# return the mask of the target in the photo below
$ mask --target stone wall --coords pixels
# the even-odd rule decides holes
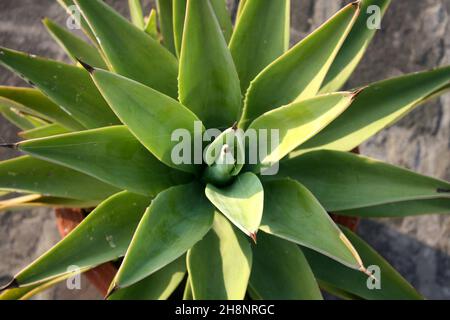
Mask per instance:
[[[382,24],[382,29],[375,38],[366,56],[347,86],[352,88],[385,78],[450,64],[450,0],[394,0]],[[359,230],[363,237],[376,248],[409,280],[427,297],[441,299],[450,297],[450,217],[429,216],[401,219],[368,220],[362,223]],[[448,94],[417,109],[394,126],[384,131],[361,147],[364,154],[429,175],[450,180],[450,95]],[[18,270],[47,249],[58,240],[52,212],[41,209],[0,214],[0,276],[0,281]],[[0,45],[58,59],[67,59],[46,33],[39,20],[44,15],[63,23],[66,16],[54,0],[16,0],[0,2]],[[299,40],[337,11],[341,6],[351,1],[335,0],[292,0],[292,42]],[[68,291],[63,285],[44,294],[40,298],[89,298],[100,297],[85,281],[81,291]],[[10,142],[15,139],[16,130],[0,118],[0,140]],[[0,69],[0,84],[23,85],[22,81],[4,69]],[[126,13],[126,0],[107,1]],[[11,153],[0,150],[0,158],[12,157]],[[230,9],[235,5],[230,0]],[[150,1],[145,1],[147,9]]]

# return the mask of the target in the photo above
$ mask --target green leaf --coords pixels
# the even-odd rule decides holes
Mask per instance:
[[[190,277],[188,276],[185,287],[183,294],[183,300],[193,300],[192,291],[190,281]]]
[[[10,210],[14,210],[32,207],[41,207],[64,208],[91,208],[96,206],[102,201],[96,200],[80,200],[65,198],[44,196],[39,194],[31,194],[27,195],[5,200],[0,201],[0,211]]]
[[[180,62],[179,87],[179,101],[193,111],[203,122],[207,128],[230,127],[238,118],[241,106],[241,95],[238,76],[233,61],[211,5],[209,1],[199,0],[187,0],[187,11]]]
[[[38,201],[42,196],[38,194],[28,194],[26,195],[13,198],[9,197],[5,200],[1,200],[0,203],[0,211],[10,210],[18,208],[26,207],[27,204],[36,201]],[[4,196],[5,195],[0,195],[0,196]]]
[[[205,163],[209,166],[220,165],[229,166],[231,161],[225,161],[231,159],[226,159],[221,164],[219,158],[223,153],[223,148],[227,145],[228,150],[231,154],[234,160],[231,176],[235,176],[239,174],[244,165],[245,161],[245,154],[244,137],[242,133],[238,131],[233,127],[225,130],[210,143],[205,150],[204,155],[204,159]]]
[[[145,25],[142,6],[140,0],[128,0],[130,14],[132,23],[137,27],[141,29],[144,29]]]
[[[29,129],[33,129],[37,127],[38,123],[32,120],[31,116],[33,116],[33,119],[38,119],[37,113],[21,104],[9,99],[0,96],[0,112],[5,113],[5,118],[20,128],[23,127],[28,130]],[[40,118],[41,121],[48,121],[43,119],[44,117]]]
[[[69,131],[63,127],[57,124],[49,124],[40,127],[31,129],[26,131],[19,132],[19,136],[24,139],[32,139],[46,137],[62,134],[70,132]]]
[[[344,300],[361,300],[361,298],[357,296],[332,286],[319,280],[318,281],[319,287],[324,291],[334,296]]]
[[[165,267],[137,283],[129,287],[115,291],[112,295],[108,297],[108,300],[167,300],[169,297],[182,281],[186,273],[186,266],[185,257],[183,256]]]
[[[94,44],[98,45],[97,39],[96,38],[94,34],[90,28],[87,22],[81,14],[80,15],[76,17],[79,18],[79,23],[82,30],[89,38]],[[73,0],[57,0],[58,3],[65,9],[67,13],[73,17],[73,16],[75,9],[78,14],[78,8],[77,8]],[[75,20],[71,22],[75,23]]]
[[[221,212],[238,228],[254,240],[256,239],[256,234],[261,222],[263,212],[264,198],[264,192],[263,187],[257,176],[252,173],[248,172],[236,177],[235,181],[229,186],[222,188],[218,188],[209,183],[204,191],[207,197],[217,208]]]
[[[128,287],[154,273],[181,256],[196,243],[203,238],[210,229],[213,222],[214,208],[202,194],[202,190],[199,184],[193,183],[186,185],[172,187],[160,193],[154,200],[145,213],[134,235],[123,262],[115,279],[112,287],[116,289]]]
[[[17,87],[0,86],[0,104],[4,105],[5,99],[7,99],[16,103],[13,107],[19,110],[50,121],[58,123],[68,129],[73,130],[83,130],[84,128],[80,123],[75,120],[67,113],[38,90],[37,89]]]
[[[216,17],[219,24],[225,40],[227,43],[229,42],[233,32],[233,27],[230,15],[228,11],[227,5],[227,1],[225,0],[209,0]]]
[[[187,0],[173,0],[173,19],[174,39],[177,56],[180,57],[182,44],[183,32],[186,12]],[[231,36],[232,32],[232,25],[230,16],[227,10],[226,4],[224,0],[209,0],[211,4],[213,10],[218,21],[226,42],[228,42]]]
[[[113,194],[118,192],[119,190],[98,180],[68,168],[53,164],[26,156],[0,162],[0,189],[9,191],[31,193],[37,193],[49,196],[75,199],[80,200],[102,200]]]
[[[237,24],[229,45],[239,76],[241,83],[241,89],[244,94],[250,83],[263,69],[286,51],[289,47],[290,23],[290,0],[265,1],[255,0],[247,0],[245,10],[240,12]]]
[[[258,239],[258,243],[253,250],[254,258],[249,286],[249,290],[253,299],[262,300],[323,300],[322,295],[309,265],[304,255],[297,245],[281,239],[262,233],[261,233]]]
[[[121,16],[106,4],[99,0],[75,0],[75,1],[97,37],[100,45],[109,65],[113,71],[124,76],[142,83],[154,89],[173,97],[177,97],[177,78],[178,68],[176,58],[156,41],[143,31],[139,29]]]
[[[92,75],[97,86],[111,107],[122,121],[144,146],[157,158],[167,165],[174,168],[189,172],[195,172],[199,169],[193,165],[193,160],[189,163],[175,164],[172,160],[172,152],[178,143],[177,141],[172,141],[172,135],[175,130],[183,130],[190,134],[189,137],[195,140],[198,134],[202,134],[202,132],[195,132],[194,127],[194,122],[200,120],[188,109],[175,100],[163,94],[137,82],[103,70],[95,70]]]
[[[187,259],[187,265],[189,273],[191,289],[195,300],[243,300],[247,290],[247,285],[250,275],[252,260],[252,253],[250,244],[243,234],[237,230],[235,230],[225,217],[218,213],[216,213],[213,226],[209,233],[188,252]]]
[[[295,155],[318,149],[328,149],[346,151],[350,151],[383,129],[399,120],[415,107],[436,95],[442,93],[450,88],[450,66],[424,72],[411,74],[404,76],[387,80],[372,84],[365,88],[355,100],[351,107],[319,134],[300,147],[294,154]]]
[[[236,14],[236,24],[237,24],[242,15],[243,11],[244,8],[247,2],[247,0],[239,0],[238,8]]]
[[[312,249],[322,254],[326,255],[348,267],[360,270],[364,270],[363,264],[358,254],[352,245],[345,236],[334,223],[328,214],[316,199],[311,192],[298,182],[288,179],[281,179],[265,183],[264,213],[260,229],[265,232]]]
[[[335,59],[322,85],[321,92],[325,93],[330,92],[334,92],[340,90],[352,74],[363,57],[377,30],[377,28],[369,28],[368,26],[375,13],[369,9],[375,6],[380,10],[381,18],[384,14],[390,4],[391,0],[363,0],[361,3],[361,12],[352,29]]]
[[[87,128],[93,128],[120,123],[93,84],[86,70],[59,62],[29,55],[16,51],[3,48],[0,48],[0,62],[23,77],[38,87],[42,92],[59,105],[72,117]]]
[[[47,125],[50,123],[41,118],[28,114],[24,114],[24,117],[36,128]]]
[[[240,127],[246,128],[249,123],[262,114],[283,105],[290,103],[294,100],[303,100],[313,97],[317,94],[324,79],[335,57],[359,13],[359,3],[355,2],[348,5],[318,29],[272,63],[259,74],[251,83],[246,96],[243,114],[240,121]],[[248,8],[248,3],[246,4],[243,15]]]
[[[175,50],[173,25],[173,0],[156,0],[157,11],[158,13],[159,23],[164,45],[169,51],[175,54]]]
[[[96,266],[123,256],[131,240],[132,236],[145,209],[151,201],[150,197],[145,197],[126,192],[121,192],[111,197],[100,205],[68,235],[56,245],[18,274],[14,278],[20,286],[41,282],[67,273],[70,266],[75,266],[83,268]]]
[[[19,150],[39,158],[65,166],[84,173],[122,189],[141,194],[155,196],[160,192],[169,187],[178,184],[187,183],[193,179],[190,175],[173,169],[163,164],[150,153],[128,130],[125,126],[115,126],[67,134],[22,142],[18,146]]]
[[[28,203],[31,205],[36,206],[42,206],[54,208],[84,208],[88,209],[93,208],[99,205],[103,200],[80,200],[65,198],[42,196],[36,200]]]
[[[367,285],[368,282],[373,283],[375,280],[368,278],[362,273],[349,269],[322,255],[308,249],[304,249],[305,255],[315,275],[320,281],[344,291],[364,299],[377,300],[398,300],[402,299],[413,300],[422,300],[423,298],[394,268],[373,249],[359,237],[347,229],[342,227],[343,231],[361,255],[365,262],[370,266],[376,266],[380,267],[381,279],[376,279],[381,281],[381,289],[376,289],[370,290]]]
[[[27,300],[40,293],[69,278],[74,276],[77,272],[69,273],[62,276],[57,277],[44,282],[39,283],[22,287],[9,289],[6,290],[0,294],[0,301],[5,300]]]
[[[202,175],[202,179],[205,183],[209,183],[214,185],[220,188],[229,185],[233,180],[233,173],[236,168],[236,163],[234,158],[228,146],[224,145],[221,150],[218,157],[215,161],[216,161],[212,166],[208,166],[204,171]]]
[[[102,68],[106,69],[107,67],[101,55],[97,49],[83,40],[79,38],[72,33],[68,31],[61,27],[50,19],[47,18],[42,21],[48,31],[52,36],[65,51],[72,60],[76,62],[78,59],[89,64],[93,66]]]
[[[177,56],[180,57],[182,44],[183,34],[186,12],[187,0],[173,0],[173,25],[174,39],[174,43],[176,51]]]
[[[355,94],[351,93],[334,93],[320,96],[299,102],[295,102],[291,104],[268,112],[262,115],[252,122],[249,128],[259,132],[266,129],[268,133],[265,141],[261,134],[258,135],[259,139],[258,145],[261,149],[266,144],[267,155],[263,154],[259,164],[253,169],[259,171],[260,167],[270,167],[292,151],[298,146],[312,137],[340,115],[354,100]],[[268,137],[273,131],[277,131],[279,140],[277,145],[272,145]]]
[[[379,218],[392,217],[400,217],[424,215],[439,214],[443,215],[446,214],[450,214],[450,198],[439,198],[435,199],[429,199],[417,200],[398,202],[381,205],[367,207],[347,210],[336,212],[337,214],[347,216],[354,216],[366,218],[373,217]]]
[[[150,35],[153,39],[158,40],[158,35],[159,37],[157,26],[157,14],[155,9],[152,9],[148,17],[148,20],[145,27],[145,32]]]
[[[445,198],[450,197],[450,183],[417,174],[411,171],[380,162],[366,157],[344,152],[323,150],[311,152],[298,157],[281,162],[279,174],[298,180],[308,188],[318,199],[323,206],[330,212],[366,207],[402,201],[426,199]]]
[[[229,128],[221,132],[219,136],[215,137],[213,141],[206,147],[204,154],[204,161],[208,166],[212,166],[216,162],[219,157],[221,152],[224,145],[228,145],[228,141],[230,144],[234,143],[235,137],[235,132],[234,128]]]
[[[5,103],[7,99],[4,99],[0,98],[0,114],[7,120],[12,124],[22,130],[30,130],[35,128],[35,125],[25,116],[26,115],[15,108],[9,107],[5,105]],[[8,100],[7,105],[16,104],[13,102]]]

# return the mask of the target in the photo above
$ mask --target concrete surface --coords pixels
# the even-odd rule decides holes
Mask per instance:
[[[366,56],[348,85],[349,88],[385,78],[450,64],[450,0],[394,0],[382,24],[382,29],[377,35]],[[361,223],[359,233],[378,250],[417,288],[430,299],[450,299],[450,217],[429,216],[401,219],[368,220]],[[365,144],[361,149],[364,154],[429,175],[450,180],[450,94],[422,106],[394,126],[382,132]],[[0,282],[17,271],[42,253],[58,240],[52,212],[42,209],[18,212],[7,212],[0,215]],[[40,17],[47,16],[62,23],[66,20],[64,14],[54,0],[16,0],[0,2],[0,45],[58,59],[67,59],[41,26]],[[299,40],[323,22],[348,1],[338,0],[292,0],[293,41]],[[68,291],[63,284],[39,297],[46,299],[80,299],[101,298],[84,280],[81,291]],[[0,118],[0,141],[14,141],[16,129]],[[22,81],[0,67],[0,84],[25,85]],[[107,1],[126,13],[126,0],[116,1]],[[0,150],[0,158],[8,158],[14,154]],[[147,8],[150,1],[145,1]]]

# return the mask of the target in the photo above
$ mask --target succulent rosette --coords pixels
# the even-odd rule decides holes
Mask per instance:
[[[233,23],[224,0],[159,0],[157,9],[144,19],[139,1],[130,1],[131,22],[100,0],[60,0],[61,5],[79,12],[80,24],[89,39],[89,43],[46,18],[43,23],[73,61],[73,65],[0,48],[0,63],[27,80],[34,88],[0,87],[0,113],[21,129],[22,142],[3,145],[21,151],[25,155],[0,163],[0,189],[4,194],[21,193],[0,203],[1,210],[30,206],[46,206],[60,208],[94,208],[74,231],[20,272],[1,294],[2,299],[25,298],[73,275],[70,266],[77,266],[80,273],[113,260],[119,267],[108,294],[109,299],[167,299],[180,286],[187,299],[322,299],[321,289],[343,298],[382,299],[422,299],[421,295],[359,236],[332,221],[329,213],[360,217],[397,217],[450,212],[450,184],[350,152],[420,104],[450,88],[450,70],[448,66],[386,80],[347,91],[341,91],[361,59],[377,29],[368,27],[369,6],[377,6],[384,15],[390,0],[365,0],[348,4],[316,30],[295,45],[290,47],[290,0],[241,0]],[[276,140],[264,141],[260,132],[276,133]],[[382,282],[380,290],[369,290],[367,281]],[[253,147],[245,143],[254,132]],[[373,273],[368,266],[378,266],[380,274]],[[257,157],[249,162],[252,151]]]

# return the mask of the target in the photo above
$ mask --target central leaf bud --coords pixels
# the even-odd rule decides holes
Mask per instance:
[[[218,136],[205,150],[204,158],[206,163],[208,166],[205,170],[203,177],[206,182],[215,184],[216,185],[226,185],[232,180],[234,176],[238,175],[244,164],[245,155],[244,157],[243,137],[238,133],[234,127],[228,129]]]

